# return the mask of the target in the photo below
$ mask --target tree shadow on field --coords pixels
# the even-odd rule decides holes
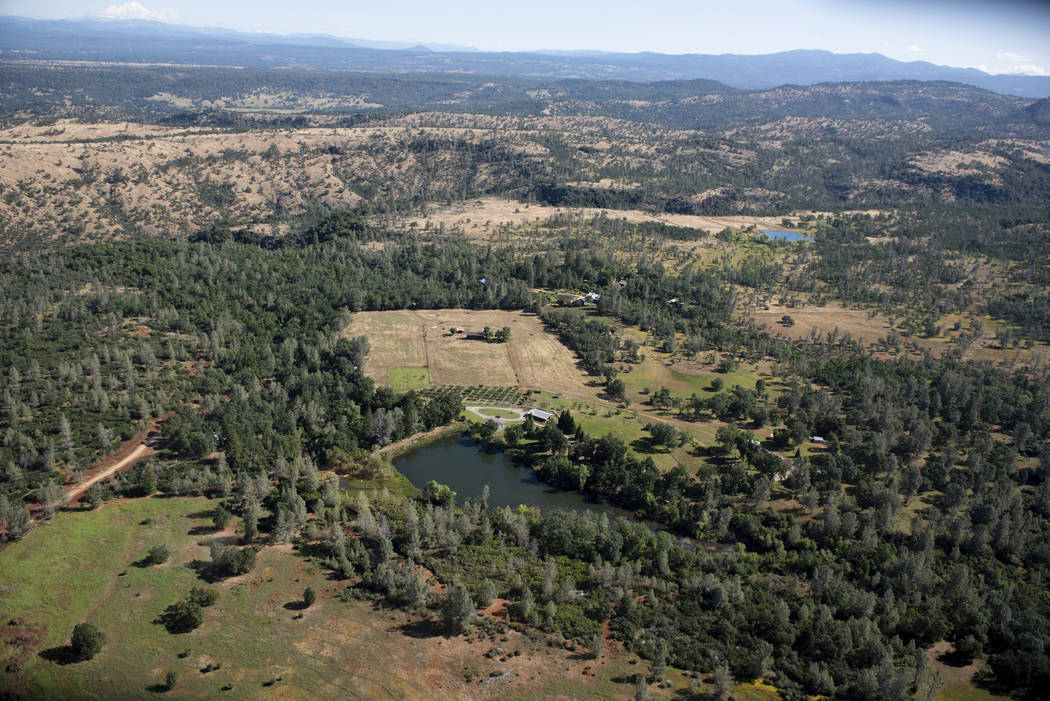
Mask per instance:
[[[190,569],[196,573],[200,579],[208,583],[218,583],[223,578],[216,576],[211,562],[197,559],[194,559],[186,564],[186,567]]]
[[[622,684],[630,684],[632,685],[637,683],[637,673],[632,673],[628,674],[622,674],[610,679],[613,683]]]
[[[60,665],[66,665],[75,663],[79,661],[71,645],[64,645],[47,649],[40,652],[39,656],[44,659]]]
[[[390,630],[396,630],[409,637],[420,639],[439,637],[444,637],[446,632],[445,627],[438,621],[430,619],[421,619],[423,620],[409,622],[396,627]]]
[[[283,604],[283,608],[290,611],[302,611],[308,608],[308,605],[304,602],[306,601],[299,600],[293,601]]]

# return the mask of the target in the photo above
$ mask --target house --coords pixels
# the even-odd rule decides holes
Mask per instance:
[[[811,441],[815,443],[825,443],[825,439],[823,437],[815,435],[811,437]]]
[[[593,292],[589,292],[581,297],[582,303],[585,304],[593,303],[596,304],[600,300],[601,296],[599,293]]]
[[[538,422],[545,423],[554,417],[552,413],[533,408],[528,411],[526,415],[533,417],[534,420]]]

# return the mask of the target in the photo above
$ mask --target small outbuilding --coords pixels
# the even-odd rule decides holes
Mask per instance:
[[[545,423],[553,418],[553,414],[536,408],[532,408],[527,413],[527,415],[532,417],[537,422]]]
[[[466,333],[465,339],[469,340],[486,340],[484,335],[482,332],[470,331]]]

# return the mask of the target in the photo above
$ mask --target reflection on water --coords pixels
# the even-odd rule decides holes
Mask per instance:
[[[468,437],[452,437],[442,439],[395,460],[394,465],[413,485],[421,489],[431,480],[450,486],[457,494],[457,503],[469,498],[480,498],[485,485],[489,486],[488,506],[516,506],[523,503],[543,509],[556,508],[578,511],[603,510],[602,506],[588,501],[578,493],[554,490],[538,480],[533,470],[517,465],[502,452],[481,449]]]

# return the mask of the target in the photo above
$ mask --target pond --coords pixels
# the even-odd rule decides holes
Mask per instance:
[[[523,503],[543,509],[557,508],[581,512],[608,510],[603,506],[589,501],[578,493],[555,490],[541,483],[532,469],[517,465],[503,452],[480,449],[470,438],[457,436],[439,440],[394,460],[394,467],[420,490],[431,480],[447,485],[457,493],[457,504],[468,498],[480,498],[485,484],[490,488],[488,503],[490,507],[515,506]]]
[[[793,242],[804,241],[812,242],[815,239],[795,232],[772,230],[761,230],[761,232],[771,239],[780,239]]]

